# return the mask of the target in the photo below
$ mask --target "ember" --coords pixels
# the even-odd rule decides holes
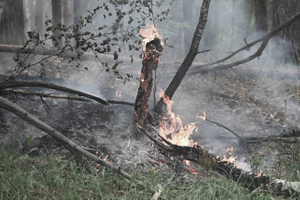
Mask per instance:
[[[219,162],[226,161],[229,163],[234,163],[236,158],[237,158],[237,156],[233,156],[232,150],[233,152],[233,147],[230,148],[226,148],[228,149],[226,151],[229,156],[230,154],[230,157],[228,158],[224,155],[222,160]]]

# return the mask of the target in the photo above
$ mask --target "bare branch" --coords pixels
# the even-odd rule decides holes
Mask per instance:
[[[40,97],[53,98],[64,99],[80,101],[89,102],[93,102],[92,100],[85,98],[76,96],[60,95],[46,93],[34,92],[30,92],[21,90],[5,89],[4,88],[3,92],[10,92],[19,94],[24,95],[35,95]],[[118,104],[132,106],[133,108],[134,104],[134,103],[124,101],[108,100],[107,101],[108,103],[113,104]]]
[[[234,66],[242,64],[248,62],[261,55],[267,44],[270,39],[285,28],[288,27],[295,22],[300,19],[300,12],[299,12],[292,17],[262,37],[250,43],[246,43],[246,45],[235,51],[228,56],[222,59],[215,62],[203,65],[200,65],[194,68],[198,69],[214,65],[221,63],[231,58],[240,52],[244,50],[248,50],[251,47],[260,42],[262,42],[262,43],[259,49],[252,55],[247,58],[244,59],[230,64],[222,65],[217,66],[210,69],[203,70],[203,72],[208,71],[215,71],[224,69],[228,69]]]
[[[100,103],[105,105],[109,105],[109,103],[105,100],[99,97],[89,94],[76,90],[65,87],[50,83],[47,83],[35,81],[5,81],[0,83],[0,90],[7,89],[7,88],[24,87],[40,87],[47,88],[60,91],[66,92],[78,95],[79,96],[83,96],[90,99],[94,100]]]
[[[195,31],[193,37],[191,46],[188,54],[181,65],[173,79],[169,85],[165,92],[165,96],[166,94],[171,100],[175,92],[179,86],[186,73],[189,69],[193,62],[197,54],[200,41],[201,41],[208,17],[209,8],[210,6],[211,0],[203,0],[203,2],[201,8],[199,20]],[[161,113],[162,109],[163,104],[164,105],[162,97],[157,104],[154,108],[154,109],[157,113]]]

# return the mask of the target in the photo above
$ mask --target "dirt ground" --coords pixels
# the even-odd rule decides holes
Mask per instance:
[[[242,137],[251,136],[268,136],[289,134],[300,130],[299,116],[300,74],[295,66],[256,66],[252,63],[232,69],[216,73],[204,74],[197,74],[194,66],[190,68],[193,73],[186,76],[172,99],[174,102],[173,111],[180,115],[185,124],[196,122],[197,128],[192,137],[195,141],[216,155],[224,155],[228,147],[234,147],[233,153],[242,161],[248,162],[249,153],[234,135],[223,128],[197,118],[205,112],[208,119],[215,121],[229,128],[237,133]],[[160,155],[147,139],[139,141],[134,140],[130,131],[133,115],[133,108],[125,105],[113,105],[109,107],[96,103],[53,99],[34,97],[6,94],[8,98],[15,101],[19,105],[75,141],[80,145],[99,150],[104,158],[108,153],[115,164],[125,168],[131,165],[149,165],[149,167],[157,166],[156,160]],[[41,80],[62,85],[103,97],[104,99],[128,101],[134,103],[137,90],[139,84],[138,80],[141,67],[140,61],[136,60],[133,64],[126,63],[121,66],[120,71],[133,74],[134,79],[124,84],[113,76],[108,75],[101,71],[99,64],[92,62],[82,62],[82,68],[76,68],[69,65],[62,59],[54,58],[48,64],[46,77],[42,79],[36,76],[38,69],[31,69],[20,79]],[[57,147],[54,141],[39,130],[24,122],[6,111],[1,110],[1,125],[0,138],[5,144],[17,138],[22,146],[31,134],[38,145],[42,145],[49,150]],[[164,90],[172,79],[180,63],[161,62],[157,72],[161,76],[157,77],[158,87]],[[5,68],[13,65],[8,57],[13,57],[9,54],[5,55],[2,54],[1,73],[6,73]],[[269,160],[264,164],[272,167],[274,160]],[[256,148],[252,155],[261,153],[261,148]],[[38,90],[47,93],[57,93],[50,90]],[[148,104],[153,108],[153,97]],[[156,99],[159,99],[159,92],[157,88]],[[116,96],[117,90],[122,98]],[[88,70],[83,69],[86,65]]]

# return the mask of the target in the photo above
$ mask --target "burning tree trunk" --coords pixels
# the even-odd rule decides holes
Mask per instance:
[[[143,126],[145,121],[147,117],[148,107],[148,100],[150,96],[153,84],[153,75],[152,70],[154,70],[157,68],[159,56],[160,56],[163,49],[163,47],[159,38],[155,37],[153,40],[147,43],[143,59],[143,66],[141,71],[140,84],[140,85],[138,89],[134,110],[135,116],[135,122],[141,126]]]

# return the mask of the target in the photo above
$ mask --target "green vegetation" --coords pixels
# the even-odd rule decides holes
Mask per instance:
[[[141,188],[134,184],[133,180],[129,181],[117,174],[106,168],[102,168],[96,173],[89,173],[82,166],[77,164],[73,159],[67,160],[60,157],[48,155],[34,156],[29,156],[29,154],[21,154],[14,151],[14,149],[5,149],[0,145],[0,199],[150,199],[154,193],[152,188],[157,191],[162,190],[159,199],[275,199],[268,192],[258,189],[254,191],[249,191],[241,186],[242,185],[226,179],[217,174],[213,174],[209,177],[199,178],[201,177],[193,177],[193,181],[184,181],[174,178],[166,178],[161,173],[152,171],[142,175],[142,174],[137,175],[138,178],[142,179],[147,189]]]

